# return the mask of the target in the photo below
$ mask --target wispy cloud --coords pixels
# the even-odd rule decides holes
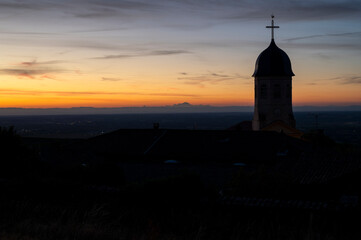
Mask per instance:
[[[361,76],[357,75],[351,75],[349,76],[342,76],[329,79],[330,80],[335,81],[340,84],[361,84]]]
[[[145,55],[151,56],[155,56],[168,55],[183,54],[190,53],[189,51],[183,50],[155,50],[157,51],[152,51]]]
[[[102,81],[112,81],[110,82],[119,81],[123,81],[123,79],[119,78],[112,78],[106,77],[102,77]]]
[[[195,97],[199,96],[194,94],[176,93],[158,92],[152,93],[130,92],[125,92],[91,91],[51,91],[29,90],[7,89],[0,89],[0,93],[5,95],[47,95],[66,96],[70,96],[103,95],[120,95],[118,96],[124,95],[145,96],[150,96],[171,97]]]
[[[42,36],[49,35],[61,35],[58,33],[42,32],[27,32],[23,31],[19,32],[13,31],[1,31],[2,34],[17,35],[33,35],[37,36],[38,35]]]
[[[24,78],[35,79],[36,77],[36,76],[40,75],[40,76],[53,72],[53,71],[48,69],[46,70],[39,69],[35,70],[27,69],[22,69],[18,68],[20,69],[0,69],[0,73],[2,74],[9,75],[17,76],[19,78]]]
[[[65,71],[64,69],[54,67],[50,67],[47,65],[51,65],[60,63],[65,62],[59,60],[49,61],[39,62],[35,60],[32,61],[25,61],[18,64],[17,66],[13,67],[0,69],[0,74],[15,76],[19,78],[40,79],[54,79],[56,78],[52,75],[56,73],[61,73]]]
[[[341,1],[314,1],[308,0],[310,1],[281,1],[285,3],[287,2],[286,6],[284,10],[289,10],[288,14],[290,19],[315,20],[335,19],[340,18],[346,18],[360,14],[361,7],[361,3],[358,1],[347,0]]]
[[[158,9],[162,6],[157,4],[157,1],[148,2],[144,1],[121,0],[119,1],[104,0],[100,2],[101,1],[95,1],[89,0],[91,1],[86,1],[88,6],[90,6],[85,10],[89,12],[87,13],[89,14],[80,14],[76,16],[81,17],[91,17],[89,18],[98,17],[108,17],[114,14],[114,15],[120,11],[148,11],[152,9]]]
[[[361,76],[349,76],[351,77],[347,77],[343,78],[341,82],[344,84],[361,84]]]
[[[101,57],[95,57],[90,59],[118,59],[129,58],[138,56],[136,55],[130,55],[124,54],[121,54],[117,55],[108,55]]]
[[[72,34],[77,33],[75,34],[90,33],[94,33],[105,32],[109,32],[120,31],[130,29],[126,27],[115,27],[113,28],[91,28],[79,30],[73,30],[66,33]]]
[[[200,87],[205,87],[205,84],[210,84],[215,85],[222,82],[238,79],[250,79],[250,77],[243,76],[239,74],[225,74],[222,72],[210,72],[203,74],[198,75],[186,73],[187,72],[182,72],[180,77],[178,77],[178,80],[182,80],[184,84],[197,85]]]
[[[154,50],[156,51],[151,51],[133,54],[126,54],[112,55],[108,55],[101,57],[95,57],[90,59],[117,59],[130,58],[137,57],[156,56],[162,56],[171,55],[186,54],[191,53],[191,52],[184,50]]]
[[[31,67],[34,66],[39,66],[53,64],[65,63],[66,61],[57,60],[47,61],[38,62],[37,60],[32,60],[34,61],[21,62],[20,65],[23,65]]]
[[[338,50],[345,51],[343,50],[352,51],[357,51],[357,52],[361,51],[361,42],[358,41],[354,41],[350,43],[348,42],[336,41],[338,42],[328,42],[324,41],[326,42],[303,42],[295,43],[291,42],[282,44],[282,47],[292,48],[303,49],[312,49],[316,51],[323,50]],[[320,55],[316,57],[328,57],[325,55],[322,56]]]
[[[37,4],[33,1],[9,1],[5,2],[0,2],[0,9],[13,10],[39,10],[44,9],[44,5],[38,4]]]
[[[361,32],[346,32],[348,33],[343,33],[331,34],[333,33],[327,34],[323,34],[313,35],[298,37],[294,38],[284,39],[286,41],[290,42],[300,40],[316,38],[329,37],[337,37],[354,36],[361,36]]]
[[[80,49],[84,48],[87,49],[105,50],[109,50],[114,51],[119,49],[120,48],[118,44],[113,43],[109,43],[105,41],[101,41],[85,40],[75,40],[71,41],[68,41],[60,43],[62,45],[65,47],[68,47]]]
[[[337,59],[338,58],[333,55],[322,53],[314,53],[316,54],[312,54],[316,57],[314,58],[318,58],[325,61]]]
[[[63,9],[65,13],[71,15],[72,17],[85,19],[92,20],[98,20],[114,18],[117,19],[121,19],[126,22],[135,20],[145,18],[148,12],[153,14],[157,12],[161,13],[163,6],[158,4],[158,0],[151,1],[127,0],[120,0],[116,1],[112,0],[104,0],[100,1],[88,0],[73,0],[73,1],[66,3],[74,8]]]
[[[264,18],[265,13],[272,13],[276,14],[278,19],[290,21],[323,21],[331,18],[332,20],[359,16],[361,9],[361,5],[360,1],[345,0],[341,1],[328,1],[298,0],[291,1],[283,0],[263,1],[265,0],[256,0],[254,1],[239,1],[238,5],[239,7],[232,11],[228,9],[227,16],[225,13],[223,17],[230,19],[251,19],[255,20],[260,18]],[[226,0],[225,6],[231,6],[237,4],[237,1],[230,0]]]
[[[107,8],[101,7],[103,8],[100,8],[89,11],[82,13],[76,13],[75,16],[81,18],[107,18],[112,17],[117,15],[118,13],[115,9]]]

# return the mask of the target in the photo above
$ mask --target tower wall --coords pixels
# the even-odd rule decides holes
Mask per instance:
[[[255,105],[254,114],[253,118],[252,125],[253,130],[260,130],[271,123],[278,120],[282,121],[288,125],[295,128],[295,121],[292,108],[292,79],[291,75],[286,77],[255,77]]]

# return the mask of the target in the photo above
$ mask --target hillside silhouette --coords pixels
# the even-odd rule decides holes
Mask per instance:
[[[241,236],[245,239],[254,239],[254,233],[259,232],[256,239],[300,239],[316,235],[338,239],[357,239],[361,236],[356,222],[351,220],[359,215],[361,153],[360,148],[354,145],[336,143],[328,137],[317,132],[310,132],[305,140],[294,139],[281,133],[242,132],[229,130],[188,130],[156,129],[120,130],[87,139],[66,139],[24,138],[18,135],[13,127],[1,127],[0,138],[2,156],[0,176],[2,214],[0,220],[4,230],[1,236],[7,238],[15,235],[22,238],[51,239],[75,238],[80,239],[158,238],[191,239],[237,239]],[[254,149],[258,146],[268,146],[261,151]]]

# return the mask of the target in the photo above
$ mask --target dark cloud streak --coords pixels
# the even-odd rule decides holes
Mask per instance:
[[[101,57],[95,57],[90,59],[104,59],[102,60],[111,59],[120,59],[137,57],[156,56],[179,55],[177,54],[187,54],[191,53],[191,52],[184,50],[157,50],[153,51],[135,54],[125,54],[113,55],[109,55]]]
[[[335,81],[339,84],[343,84],[341,85],[348,84],[361,84],[361,76],[356,75],[353,75],[349,76],[343,76],[327,79],[328,80]]]
[[[264,19],[265,15],[265,8],[267,12],[276,14],[278,19],[290,21],[323,21],[328,19],[333,20],[343,18],[360,17],[361,7],[361,2],[357,1],[346,0],[341,2],[322,1],[324,2],[310,0],[302,1],[289,1],[281,0],[267,1],[258,0],[242,4],[242,8],[239,8],[239,13],[229,10],[228,15],[222,16],[226,19],[241,20],[249,19],[250,20]],[[228,1],[232,2],[234,1],[230,0]]]
[[[26,77],[24,78],[36,79],[38,76],[41,79],[47,78],[48,79],[55,79],[51,76],[48,74],[61,73],[65,72],[65,70],[60,68],[54,67],[48,67],[48,65],[55,65],[61,63],[65,62],[64,61],[56,60],[39,62],[36,60],[32,60],[34,61],[26,61],[19,63],[17,67],[6,68],[0,69],[0,74],[7,75],[16,76],[22,78]]]
[[[121,59],[126,58],[137,57],[134,55],[128,55],[121,54],[117,55],[109,55],[101,57],[95,57],[90,59],[105,59],[103,60],[108,59]]]
[[[329,37],[337,37],[354,36],[361,36],[361,32],[347,32],[347,33],[327,34],[322,34],[306,36],[293,38],[285,39],[283,40],[290,42],[300,40],[316,38]]]
[[[28,62],[24,62],[20,63],[21,65],[30,66],[34,66],[45,65],[54,64],[65,63],[66,61],[57,60],[47,61],[39,62],[35,60]]]
[[[123,81],[123,79],[119,78],[112,78],[106,77],[102,77],[102,81],[109,81],[113,82],[118,81]]]

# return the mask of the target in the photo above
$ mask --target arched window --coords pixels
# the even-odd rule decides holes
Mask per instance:
[[[260,95],[261,99],[267,99],[268,92],[267,90],[267,86],[266,84],[262,84],[260,88]]]
[[[281,88],[280,84],[276,84],[274,85],[273,94],[275,96],[272,96],[276,99],[282,98],[281,97]]]

